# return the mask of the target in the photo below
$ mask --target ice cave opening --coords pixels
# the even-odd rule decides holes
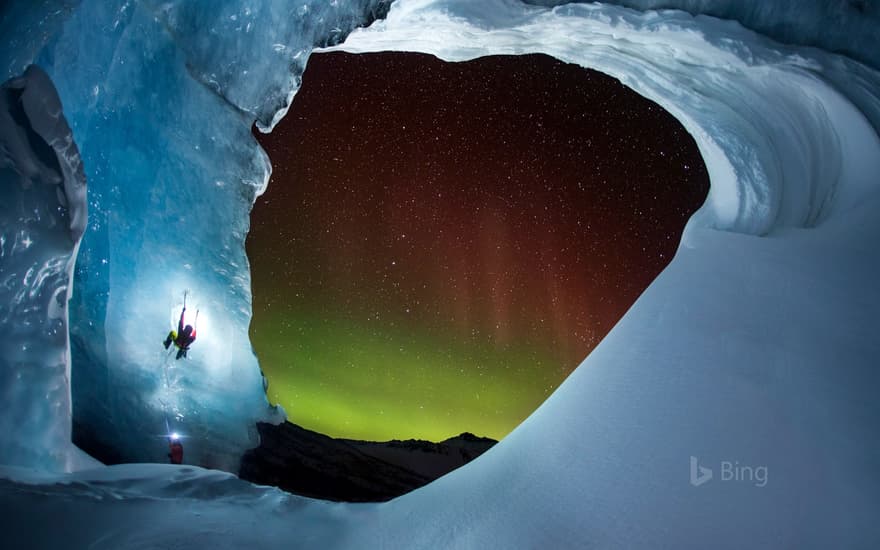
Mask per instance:
[[[336,437],[376,441],[414,439],[440,441],[466,431],[500,440],[521,422],[579,365],[675,254],[686,221],[705,201],[709,180],[692,136],[669,114],[611,77],[542,55],[490,56],[452,64],[427,55],[399,52],[356,54],[333,52],[312,55],[289,111],[271,133],[255,135],[274,165],[269,187],[254,205],[247,242],[253,289],[252,343],[268,381],[270,402],[282,404],[291,422]]]
[[[400,52],[365,54],[313,53],[289,110],[269,134],[254,133],[274,165],[267,191],[255,202],[247,242],[253,289],[252,343],[268,383],[269,401],[284,406],[289,421],[279,425],[259,423],[261,446],[244,454],[239,476],[257,484],[275,485],[296,494],[341,501],[383,501],[409,492],[479,457],[533,412],[595,347],[675,254],[686,221],[705,201],[709,178],[693,139],[674,117],[611,77],[543,55],[489,56],[452,64],[429,55]]]
[[[22,155],[0,172],[16,207],[40,194],[53,214],[33,216],[3,209],[3,311],[20,314],[0,318],[3,398],[0,499],[5,535],[19,547],[159,547],[180,544],[181,536],[224,547],[295,544],[329,547],[657,547],[875,547],[880,539],[876,517],[880,458],[876,318],[880,305],[879,279],[880,63],[875,45],[880,15],[876,5],[862,2],[631,0],[609,3],[497,0],[396,0],[384,19],[354,33],[380,1],[278,3],[112,2],[4,3],[0,55],[7,95],[30,89],[29,101],[4,106],[5,114],[23,107],[31,127],[3,124],[3,138],[19,145],[38,135],[50,146],[57,164],[25,147],[2,150]],[[705,205],[688,221],[675,257],[591,354],[541,406],[490,452],[450,475],[382,506],[329,506],[197,468],[131,465],[76,472],[70,457],[70,384],[79,421],[95,422],[130,455],[164,460],[145,432],[163,439],[165,411],[170,411],[197,462],[233,471],[243,450],[256,444],[255,422],[283,420],[283,411],[270,407],[247,334],[251,313],[250,277],[244,246],[250,208],[269,180],[269,162],[249,132],[253,122],[268,130],[283,116],[311,50],[329,45],[353,53],[404,49],[459,61],[490,55],[540,53],[608,73],[673,114],[695,138],[712,182]],[[196,355],[178,373],[188,392],[163,393],[161,345],[174,304],[186,287],[217,329],[217,352]],[[81,243],[69,212],[83,212],[82,174],[89,183],[89,224]],[[770,474],[767,483],[725,473],[733,463]],[[80,246],[69,307],[70,346],[63,330],[70,287],[68,265]],[[37,223],[42,242],[24,233],[18,223]],[[70,381],[68,357],[82,366]]]

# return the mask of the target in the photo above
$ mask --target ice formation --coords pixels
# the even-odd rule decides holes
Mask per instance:
[[[267,183],[271,165],[251,135],[253,122],[267,128],[282,114],[297,87],[309,52],[315,45],[330,45],[383,9],[381,0],[330,3],[319,0],[293,2],[219,3],[85,0],[81,2],[49,2],[39,8],[22,1],[9,6],[1,25],[14,40],[0,52],[0,63],[11,77],[33,62],[44,68],[57,86],[81,154],[89,184],[90,222],[80,250],[75,275],[75,292],[70,303],[74,440],[86,448],[100,450],[103,457],[121,461],[164,461],[167,448],[164,439],[170,428],[184,435],[187,461],[236,471],[240,454],[258,443],[255,422],[283,420],[283,411],[272,409],[265,398],[264,381],[247,336],[251,312],[250,276],[244,248],[250,208]],[[175,324],[186,288],[192,313],[199,309],[198,339],[185,361],[175,361],[160,345]]]
[[[3,413],[0,417],[0,463],[18,465],[46,464],[53,469],[69,469],[75,456],[71,445],[70,414],[70,382],[67,307],[76,252],[86,225],[86,184],[78,150],[63,114],[60,100],[48,76],[39,67],[31,66],[19,77],[8,81],[0,87],[0,232],[0,397]]]
[[[411,494],[380,506],[326,506],[196,472],[183,483],[168,482],[154,469],[112,469],[69,477],[70,486],[52,489],[81,510],[65,523],[80,540],[110,547],[150,547],[179,541],[180,533],[218,544],[236,545],[248,519],[259,516],[260,528],[247,534],[254,546],[289,543],[327,547],[781,547],[873,547],[880,544],[877,495],[880,491],[880,459],[876,316],[880,308],[878,240],[880,236],[880,78],[875,44],[880,21],[876,4],[865,2],[798,2],[653,0],[563,5],[553,8],[510,0],[397,0],[384,20],[353,34],[339,47],[350,51],[413,50],[457,61],[484,55],[540,52],[609,73],[669,110],[693,133],[711,173],[711,196],[689,224],[674,260],[570,378],[512,434],[475,462]],[[101,180],[93,239],[85,238],[76,288],[110,288],[112,301],[86,292],[80,300],[75,342],[107,352],[106,365],[140,352],[140,328],[172,317],[169,305],[180,286],[193,285],[209,312],[233,311],[237,336],[243,338],[249,310],[245,259],[233,234],[246,232],[246,213],[265,176],[264,160],[246,133],[251,119],[270,127],[296,86],[290,52],[277,54],[288,63],[267,63],[250,49],[272,25],[217,28],[211,21],[244,15],[246,7],[220,7],[197,17],[191,3],[101,5],[84,1],[61,25],[55,16],[45,19],[52,46],[42,50],[25,39],[17,50],[34,53],[58,85],[91,179]],[[42,510],[43,495],[58,478],[30,479],[29,484],[5,482],[0,490],[0,514]],[[193,370],[210,376],[201,403],[213,392],[227,396],[228,365],[241,364],[238,356],[212,374],[197,362]],[[245,376],[246,404],[231,417],[260,417],[266,408]],[[180,210],[177,179],[194,171],[184,202],[203,204],[205,209]],[[174,511],[188,511],[185,524],[164,510],[169,494],[185,498]],[[120,372],[136,378],[153,359],[136,356],[131,369]],[[197,232],[199,253],[177,237],[184,229]],[[55,541],[45,526],[22,543]],[[225,497],[208,503],[194,486],[212,495],[219,485]],[[204,192],[213,185],[219,189],[205,205],[192,189]],[[136,507],[94,497],[107,492]],[[689,10],[644,11],[655,5]],[[111,251],[109,269],[99,262]],[[167,282],[168,270],[182,278]]]

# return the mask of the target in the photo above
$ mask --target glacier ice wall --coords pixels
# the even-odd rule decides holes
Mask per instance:
[[[86,225],[86,183],[79,154],[55,89],[46,73],[32,65],[23,74],[0,85],[0,259],[0,400],[3,412],[0,416],[0,463],[67,471],[71,467],[70,381],[68,331],[68,303],[76,252]]]
[[[32,62],[44,68],[56,84],[80,150],[89,184],[90,221],[77,260],[74,295],[70,303],[74,437],[77,443],[111,461],[166,461],[168,428],[184,434],[186,462],[236,470],[239,454],[258,443],[255,421],[281,421],[284,412],[268,405],[263,378],[247,337],[251,312],[250,275],[244,248],[250,208],[269,180],[270,164],[250,133],[254,123],[268,129],[291,101],[311,48],[340,41],[352,28],[382,13],[384,1],[325,2],[321,0],[230,2],[59,0],[40,3],[14,2],[3,6],[0,25],[13,38],[0,49],[0,63],[9,74]],[[176,322],[184,289],[189,289],[190,315],[199,309],[198,338],[186,360],[176,361],[162,349],[162,340]]]

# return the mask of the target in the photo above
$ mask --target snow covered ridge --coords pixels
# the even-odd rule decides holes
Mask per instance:
[[[38,67],[32,66],[19,76],[0,85],[0,265],[0,397],[3,413],[0,417],[0,463],[18,465],[50,464],[53,469],[69,469],[75,454],[71,447],[68,324],[67,307],[76,252],[86,224],[86,182],[78,150],[62,111],[60,100],[48,76]]]

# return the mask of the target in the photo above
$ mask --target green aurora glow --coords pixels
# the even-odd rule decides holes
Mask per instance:
[[[253,338],[261,363],[280,366],[287,376],[270,376],[269,401],[285,404],[290,418],[310,429],[344,438],[375,440],[418,438],[438,441],[466,431],[500,439],[535,409],[564,375],[548,376],[549,370],[540,366],[553,363],[553,358],[536,356],[536,347],[498,347],[484,341],[465,342],[458,338],[386,325],[377,331],[317,312],[286,312],[275,325],[287,324],[289,329],[261,338],[261,332],[255,332]]]

